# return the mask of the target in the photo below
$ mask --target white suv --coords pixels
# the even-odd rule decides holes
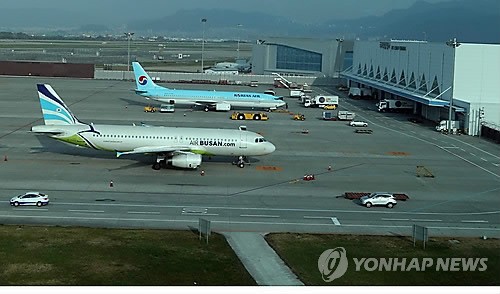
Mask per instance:
[[[397,203],[396,199],[395,198],[391,193],[381,192],[376,192],[369,195],[364,196],[360,198],[361,204],[369,208],[374,205],[378,205],[385,206],[389,208],[393,208]]]

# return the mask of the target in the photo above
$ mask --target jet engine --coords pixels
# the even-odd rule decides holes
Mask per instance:
[[[202,156],[198,154],[190,153],[184,153],[180,154],[177,154],[168,160],[168,163],[175,167],[186,168],[195,169],[201,164],[202,160]]]

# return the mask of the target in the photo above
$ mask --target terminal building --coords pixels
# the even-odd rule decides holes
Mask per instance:
[[[480,135],[481,131],[485,127],[500,131],[500,44],[480,44],[453,42],[434,43],[423,41],[394,40],[386,41],[352,41],[340,39],[326,40],[319,40],[304,38],[269,38],[255,42],[252,51],[252,69],[255,74],[267,74],[278,73],[282,75],[342,78],[342,82],[337,79],[336,84],[346,84],[350,87],[366,88],[376,100],[389,99],[412,100],[414,105],[413,114],[437,122],[450,118],[449,104],[452,103],[451,120],[459,120],[461,129],[468,135]]]
[[[406,99],[415,101],[413,113],[433,121],[448,120],[450,114],[449,109],[450,101],[452,105],[451,120],[458,120],[465,133],[471,135],[479,135],[483,124],[492,128],[500,128],[500,45],[450,42],[444,43],[432,43],[417,41],[393,40],[389,41],[355,41],[352,67],[342,72],[341,76],[348,80],[348,85],[352,87],[369,88],[377,99]]]
[[[353,51],[353,41],[349,41],[341,39],[328,39],[322,40],[307,38],[268,38],[266,39],[257,40],[252,49],[252,72],[256,74],[268,74],[277,73],[281,75],[304,76],[327,77],[338,77],[340,72],[350,67],[352,63]]]

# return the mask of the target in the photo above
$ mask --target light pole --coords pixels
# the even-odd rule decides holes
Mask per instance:
[[[450,90],[451,90],[449,107],[448,122],[448,134],[451,134],[452,118],[453,98],[454,93],[453,92],[454,77],[455,59],[455,49],[462,44],[458,43],[455,37],[453,40],[448,41],[447,40],[446,45],[453,48],[453,57],[452,61],[453,63],[453,68],[451,86]]]
[[[205,24],[207,21],[208,20],[205,18],[201,19],[201,20],[203,26],[202,49],[201,66],[201,73],[205,72],[204,71],[204,52],[205,34]]]
[[[130,67],[130,41],[133,34],[134,36],[134,32],[126,32],[124,33],[127,37],[128,43],[127,58],[128,56],[127,61],[127,72],[129,71]]]
[[[238,34],[237,49],[237,60],[241,59],[240,58],[240,32],[242,25],[243,24],[237,24],[238,30]]]

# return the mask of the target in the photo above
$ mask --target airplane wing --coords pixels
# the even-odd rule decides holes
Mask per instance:
[[[180,145],[176,145],[178,146],[149,146],[139,147],[134,149],[130,151],[122,152],[118,152],[117,150],[116,156],[119,157],[123,155],[133,154],[156,153],[187,153],[189,152],[198,150],[203,151],[203,148],[196,146]]]

